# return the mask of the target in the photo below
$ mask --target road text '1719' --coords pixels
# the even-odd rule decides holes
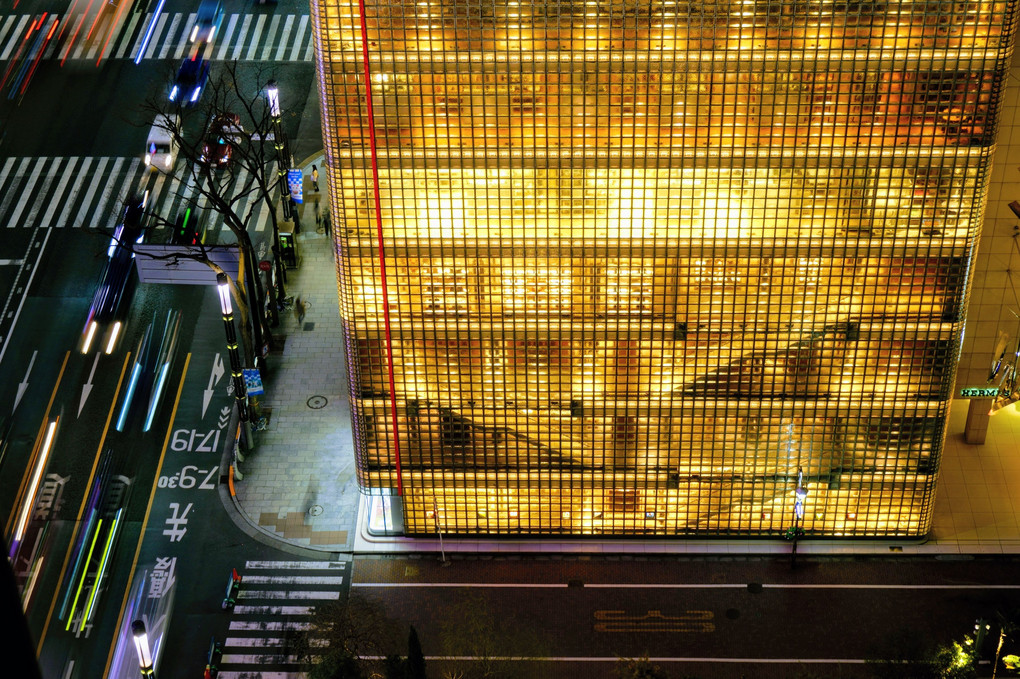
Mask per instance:
[[[194,429],[180,429],[174,431],[173,437],[170,446],[172,451],[179,452],[185,451],[192,452],[216,452],[219,443],[220,435],[220,430],[211,430],[207,432],[199,432]]]

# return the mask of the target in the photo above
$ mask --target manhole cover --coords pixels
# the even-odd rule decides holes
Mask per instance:
[[[328,402],[324,396],[316,395],[309,398],[306,402],[307,406],[312,409],[320,409],[326,406]]]
[[[313,505],[308,509],[308,514],[313,517],[322,514],[323,510],[321,505]]]

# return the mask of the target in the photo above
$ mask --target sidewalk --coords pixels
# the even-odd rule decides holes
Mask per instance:
[[[283,351],[271,355],[264,405],[273,409],[257,450],[240,466],[245,478],[235,484],[233,503],[250,531],[290,545],[328,552],[385,553],[439,552],[439,541],[370,537],[363,527],[368,508],[357,488],[344,356],[341,349],[335,261],[330,239],[315,230],[314,207],[316,194],[309,193],[311,164],[320,168],[320,189],[325,189],[324,157],[320,154],[305,161],[305,202],[301,207],[301,232],[298,237],[301,266],[288,272],[287,293],[309,302],[302,325],[291,312],[283,316],[278,333],[287,335]],[[927,542],[802,540],[797,548],[800,554],[1020,554],[1020,493],[1010,492],[1020,474],[1020,412],[1008,407],[992,418],[985,445],[966,445],[962,436],[968,401],[958,400],[953,403],[935,506],[933,530]],[[524,552],[622,554],[788,554],[791,545],[781,540],[444,540],[445,552]],[[320,196],[321,206],[328,203],[325,191]]]

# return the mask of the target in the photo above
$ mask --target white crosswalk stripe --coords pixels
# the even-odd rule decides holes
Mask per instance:
[[[339,600],[347,572],[347,561],[253,561],[247,562],[239,572],[242,578],[237,604],[232,608],[228,634],[222,642],[223,654],[219,664],[219,678],[238,679],[244,677],[266,679],[303,679],[302,661],[293,650],[294,634],[309,630],[316,604]],[[312,640],[312,648],[325,652],[326,641]]]
[[[251,14],[230,14],[225,16],[213,45],[211,55],[214,60],[237,59],[282,62],[307,62],[313,59],[314,51],[310,17],[306,14],[276,15],[267,22],[267,16],[261,13],[253,23]],[[107,44],[104,39],[83,40],[87,25],[73,42],[65,40],[63,45],[54,40],[47,49],[45,58],[96,61],[104,49],[106,58],[135,59],[141,49],[153,19],[153,13],[132,12],[129,17],[125,17],[117,35]],[[196,21],[196,13],[161,13],[155,20],[155,27],[144,49],[143,60],[172,59],[179,61],[191,53],[190,32]],[[12,58],[22,41],[33,15],[0,16],[0,62]],[[100,35],[105,35],[105,20],[95,31]]]
[[[150,226],[158,228],[160,218],[169,224],[188,206],[196,208],[201,228],[206,229],[205,242],[233,243],[235,237],[206,208],[197,186],[190,182],[181,168],[173,176],[147,171],[140,158],[75,156],[71,157],[9,157],[0,161],[0,223],[5,228],[80,228],[109,231],[115,227],[123,204],[132,195],[147,187],[150,192],[148,213],[152,215]],[[271,228],[271,216],[263,201],[259,201],[248,224],[250,234],[262,234]],[[250,183],[251,175],[239,166],[232,175],[226,175],[227,191],[238,191]],[[239,214],[244,217],[254,204],[248,205],[253,198],[246,198],[238,202]],[[271,177],[276,170],[273,164],[268,171]],[[328,584],[314,580],[313,584]]]

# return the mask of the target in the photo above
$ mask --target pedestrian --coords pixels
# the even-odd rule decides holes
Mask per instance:
[[[316,165],[313,164],[311,172],[313,188],[313,191],[317,193],[319,192],[319,187],[318,183],[319,175]]]
[[[317,229],[317,233],[323,233],[321,212],[320,211],[320,201],[316,197],[314,205],[314,212]]]
[[[294,306],[294,310],[295,316],[299,324],[303,323],[305,317],[306,311],[306,302],[299,297],[295,299]]]

